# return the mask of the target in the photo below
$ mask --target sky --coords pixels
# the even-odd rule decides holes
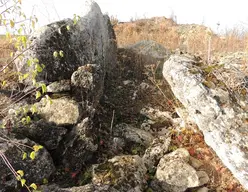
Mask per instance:
[[[119,21],[128,21],[131,19],[148,18],[156,16],[164,16],[169,18],[173,15],[176,16],[177,23],[188,23],[203,24],[217,32],[223,32],[230,28],[237,27],[244,29],[248,29],[248,13],[246,3],[247,0],[95,0],[100,7],[103,13],[107,13],[111,16],[117,17]],[[86,0],[22,0],[24,12],[28,14],[34,13],[38,17],[40,26],[47,24],[51,22],[65,18],[72,18],[74,14],[82,15],[85,9]]]

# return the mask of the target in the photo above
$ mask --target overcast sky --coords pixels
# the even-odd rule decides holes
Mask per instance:
[[[116,16],[120,21],[128,21],[132,18],[147,18],[155,16],[162,16],[169,17],[172,15],[176,15],[178,23],[190,23],[203,24],[210,27],[216,31],[218,22],[220,24],[219,31],[228,28],[232,28],[233,26],[237,26],[241,28],[248,28],[248,6],[245,0],[95,0],[99,5],[103,13],[107,13],[110,15]],[[84,10],[85,0],[23,0],[23,7],[26,13],[31,13],[32,11],[38,16],[40,24],[41,25],[60,19],[71,17],[75,14],[81,14]]]

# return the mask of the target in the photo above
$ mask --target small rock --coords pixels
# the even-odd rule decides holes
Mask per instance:
[[[152,142],[154,138],[149,132],[136,128],[131,125],[130,125],[123,123],[122,124],[116,125],[114,129],[113,130],[113,136],[123,138],[127,144],[130,142],[136,143],[141,145],[146,146],[148,147]]]
[[[141,90],[145,90],[149,88],[150,87],[149,84],[148,84],[144,82],[143,81],[140,85]]]
[[[157,161],[158,163],[161,158],[161,157],[165,155],[168,150],[171,141],[171,137],[169,136],[160,136],[159,138],[155,138],[152,143],[150,147],[146,149],[145,153],[143,156],[143,160],[147,168],[148,169],[154,168],[152,167],[155,166],[155,164]]]
[[[65,98],[52,99],[50,103],[47,99],[43,99],[37,104],[38,106],[40,116],[45,120],[49,122],[52,122],[59,126],[68,125],[72,125],[76,124],[81,116],[80,107],[79,109],[79,104],[77,103],[72,99],[64,97]]]
[[[188,188],[197,187],[202,185],[209,181],[209,179],[206,173],[201,171],[197,172],[193,167],[188,164],[190,157],[189,152],[185,149],[181,148],[169,154],[165,155],[161,158],[157,167],[156,176],[156,177],[162,184],[164,190],[168,189],[168,185],[174,186],[171,188],[176,190],[172,190],[173,192],[177,192],[177,190],[181,191],[185,191]]]
[[[145,107],[140,110],[140,114],[141,114],[153,121],[162,123],[163,122],[168,122],[168,125],[171,125],[172,119],[170,112],[164,112],[157,109],[154,109],[150,107]]]
[[[63,80],[59,81],[56,81],[52,83],[47,86],[47,92],[57,93],[59,92],[63,92],[70,91],[71,87],[71,84],[70,80]]]
[[[146,186],[145,173],[146,175],[146,168],[142,160],[139,156],[135,155],[134,156],[128,155],[125,155],[121,156],[116,156],[111,159],[109,159],[106,163],[100,164],[94,167],[93,170],[93,176],[92,180],[93,184],[98,185],[106,184],[111,186],[111,188],[116,189],[121,192],[121,191],[125,191],[140,192],[144,190]]]
[[[163,181],[171,185],[182,187],[180,186],[184,186],[186,191],[187,188],[194,187],[198,187],[200,184],[198,176],[196,170],[188,164],[181,160],[175,160],[171,162],[164,162],[163,159],[161,159],[157,168],[156,177],[158,180]]]
[[[201,161],[193,157],[190,157],[190,159],[189,164],[195,168],[195,169],[199,169],[199,166],[200,168],[203,164]]]
[[[127,85],[132,83],[132,81],[130,80],[126,80],[122,82],[124,83],[122,84]]]
[[[200,182],[199,186],[201,186],[208,183],[210,179],[209,178],[209,177],[206,172],[202,171],[197,171],[197,174]]]

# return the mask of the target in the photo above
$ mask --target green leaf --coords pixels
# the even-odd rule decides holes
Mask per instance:
[[[18,30],[18,34],[21,35],[21,34],[23,30],[24,29],[20,28]]]
[[[32,60],[30,59],[28,59],[27,62],[28,67],[30,67],[32,64]]]
[[[22,187],[25,185],[26,181],[25,179],[21,179],[21,182],[20,180]]]
[[[25,74],[23,74],[23,79],[25,79],[30,75],[27,73]]]
[[[25,107],[22,107],[23,113],[26,114],[27,114],[29,110],[27,106],[23,106]]]
[[[47,95],[46,94],[46,98],[49,102],[49,104],[52,104],[52,99]]]
[[[58,57],[58,53],[59,52],[55,51],[53,53],[54,58],[57,58]]]
[[[73,24],[76,25],[77,21],[76,13],[75,15],[74,13]]]
[[[11,34],[9,32],[5,32],[7,33],[5,34],[7,39],[10,39],[11,38]]]
[[[48,182],[48,181],[45,177],[43,180],[43,184],[47,184]]]
[[[45,84],[43,84],[41,85],[42,91],[43,94],[47,92],[47,88]]]
[[[27,154],[28,153],[24,152],[22,158],[22,160],[25,160],[27,158]]]
[[[60,57],[64,57],[64,53],[61,49],[59,52]]]
[[[36,64],[35,67],[37,71],[37,72],[41,73],[43,70],[43,68],[38,64]]]
[[[26,123],[26,118],[23,117],[21,120],[22,124],[25,125]]]
[[[24,171],[22,170],[17,170],[19,171],[15,171],[22,177],[24,176]]]
[[[5,81],[6,80],[2,81],[2,87],[4,87],[5,86],[7,82]]]
[[[36,99],[40,98],[41,96],[41,95],[40,91],[36,91]]]
[[[30,116],[27,116],[26,118],[26,122],[28,125],[31,121],[31,120]]]
[[[46,68],[45,67],[45,65],[43,64],[41,64],[42,69]]]
[[[66,28],[69,32],[70,29],[70,26],[68,25],[67,24]]]
[[[36,155],[36,152],[34,151],[32,151],[29,156],[32,160],[34,160]]]
[[[37,190],[37,185],[34,183],[33,183],[29,186],[35,190]]]
[[[36,113],[37,113],[38,110],[37,109],[36,105],[32,105],[31,109],[30,110],[32,113],[32,115]]]
[[[33,86],[36,86],[37,83],[35,79],[32,80]]]
[[[34,57],[34,61],[33,59],[34,63],[39,63],[39,59],[35,58]]]
[[[15,52],[11,52],[10,55],[10,57],[13,57],[14,53]]]
[[[19,182],[21,180],[21,176],[19,175],[17,175],[16,178]]]
[[[33,148],[35,152],[36,152],[43,148],[43,146],[41,145],[34,145]]]
[[[10,24],[11,28],[14,28],[15,24],[16,23],[12,20],[10,20]]]
[[[35,26],[35,20],[32,20],[32,27],[34,30]]]
[[[27,37],[26,36],[22,36],[21,39],[21,40],[24,46],[25,44],[26,46],[27,41]]]

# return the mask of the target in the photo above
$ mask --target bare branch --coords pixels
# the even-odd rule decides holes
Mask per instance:
[[[33,46],[31,46],[29,47],[21,52],[21,53],[18,54],[10,61],[4,66],[3,67],[0,71],[0,74],[2,72],[11,64],[19,57],[28,50]]]

